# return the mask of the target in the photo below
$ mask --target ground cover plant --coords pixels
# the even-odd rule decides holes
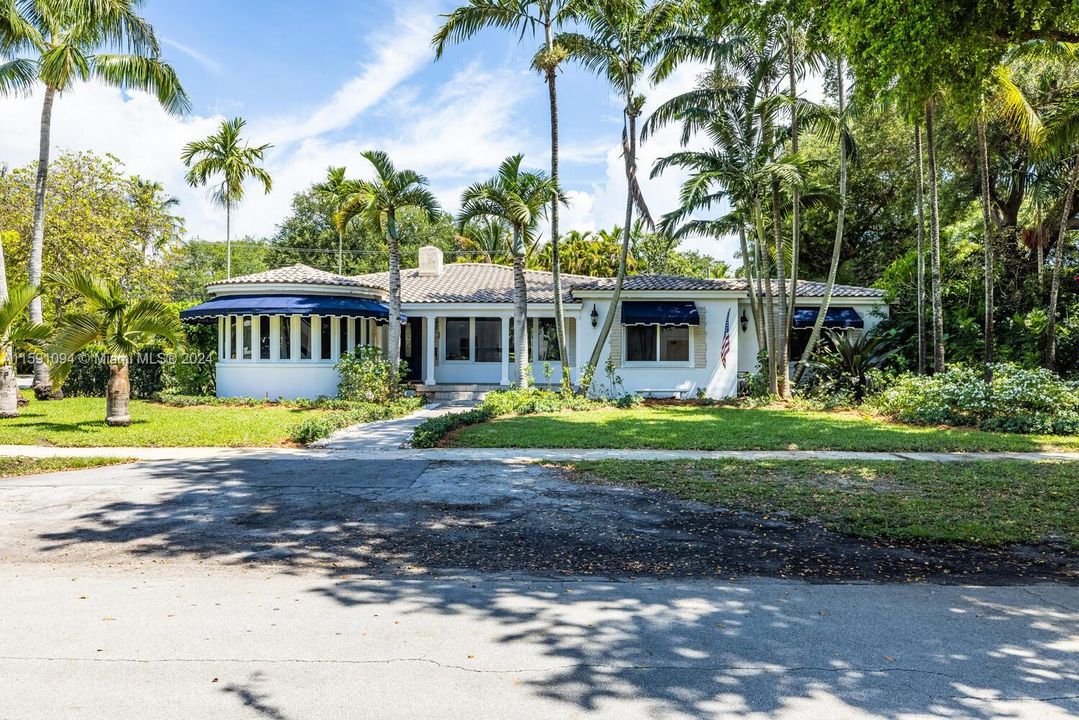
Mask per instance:
[[[1079,549],[1079,515],[1075,511],[1075,498],[1079,496],[1079,463],[1028,463],[1013,461],[986,461],[958,463],[899,461],[858,462],[809,460],[749,462],[730,460],[647,462],[615,460],[573,463],[570,476],[581,481],[621,484],[658,489],[684,498],[732,509],[752,511],[770,517],[817,520],[837,531],[862,537],[907,540],[945,541],[984,545],[1053,542]]]

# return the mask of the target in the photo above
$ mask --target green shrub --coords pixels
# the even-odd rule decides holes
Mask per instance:
[[[977,426],[986,430],[1025,433],[1079,434],[1079,387],[1060,378],[1048,370],[1023,368],[1010,364],[995,364],[993,368],[994,378],[991,385],[985,383],[982,369],[957,365],[936,376],[900,376],[873,400],[873,405],[881,413],[901,421],[915,424]]]
[[[491,419],[495,416],[491,410],[482,406],[476,409],[459,413],[452,413],[429,419],[417,427],[413,432],[412,445],[416,448],[429,448],[436,447],[441,440],[449,433],[458,428],[468,425],[481,423]]]
[[[347,400],[373,402],[385,402],[401,396],[402,388],[399,383],[394,382],[391,373],[391,365],[380,349],[372,346],[357,347],[353,353],[344,355],[336,365],[339,375],[338,394],[340,398]],[[407,363],[402,361],[399,368],[398,377],[407,373]]]
[[[400,417],[418,410],[422,405],[422,398],[417,397],[399,399],[386,403],[366,403],[354,402],[349,404],[349,409],[336,411],[311,417],[294,426],[289,436],[292,441],[303,444],[307,444],[324,438],[336,431],[352,425],[372,422]]]
[[[493,417],[515,414],[528,414],[566,410],[581,410],[596,407],[598,403],[583,396],[529,387],[490,392],[479,406],[491,411]]]

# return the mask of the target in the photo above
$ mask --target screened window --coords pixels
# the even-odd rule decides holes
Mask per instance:
[[[498,318],[477,318],[475,322],[476,342],[476,362],[501,362],[501,335],[502,321]]]
[[[656,347],[658,326],[646,325],[648,326],[636,325],[626,327],[626,361],[639,362],[656,361]]]
[[[291,316],[283,316],[279,318],[279,359],[283,360],[287,360],[291,359]]]
[[[445,322],[446,342],[446,351],[445,360],[450,361],[466,361],[470,359],[469,345],[470,341],[470,320],[466,318],[447,318]]]
[[[536,357],[538,361],[552,361],[556,362],[561,361],[557,338],[556,324],[554,318],[540,318],[538,321],[538,333],[536,353]]]
[[[229,357],[235,360],[238,356],[238,349],[240,346],[240,317],[231,317],[231,327]]]
[[[339,319],[339,356],[343,357],[347,355],[349,351],[348,345],[349,327],[354,321],[352,318],[345,318],[343,317]]]
[[[690,328],[685,326],[633,325],[626,327],[626,361],[631,362],[688,362],[690,357]]]
[[[330,317],[320,317],[320,359],[327,360],[331,359],[331,348],[332,326]]]
[[[311,352],[312,338],[312,320],[310,316],[300,317],[300,331],[299,335],[300,359],[305,360],[309,360],[312,356]]]
[[[270,359],[270,316],[261,316],[258,318],[259,326],[259,358],[263,360]]]

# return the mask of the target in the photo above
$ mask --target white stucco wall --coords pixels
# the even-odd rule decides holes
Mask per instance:
[[[218,362],[217,367],[217,396],[222,397],[246,397],[275,399],[281,397],[288,399],[306,398],[314,399],[320,396],[337,396],[338,374],[332,362],[314,361],[284,362],[245,362]]]

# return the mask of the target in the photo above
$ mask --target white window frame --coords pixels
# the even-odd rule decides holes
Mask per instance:
[[[688,368],[693,367],[693,361],[695,354],[695,334],[692,325],[676,326],[655,323],[647,325],[640,324],[628,325],[623,325],[622,340],[622,366],[632,368],[636,367],[649,368],[665,367],[680,368]],[[656,327],[656,360],[652,361],[643,360],[633,361],[628,360],[628,329],[632,327]],[[659,361],[661,346],[662,327],[686,327],[688,331],[688,355],[686,361]]]

